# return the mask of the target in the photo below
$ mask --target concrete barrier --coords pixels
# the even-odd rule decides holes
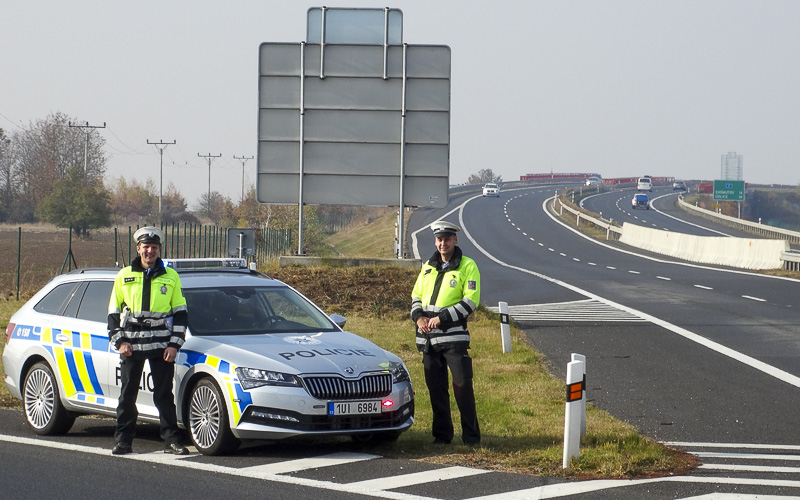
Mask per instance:
[[[279,259],[279,267],[285,267],[294,265],[307,266],[353,267],[372,266],[379,266],[383,265],[388,266],[411,267],[419,269],[422,263],[420,259],[381,259],[359,258],[343,258],[335,257],[329,258],[305,256],[281,256]]]
[[[623,224],[621,242],[641,249],[698,263],[713,264],[748,269],[777,269],[783,267],[782,255],[790,249],[788,241],[776,240],[691,235],[649,228],[627,222]]]

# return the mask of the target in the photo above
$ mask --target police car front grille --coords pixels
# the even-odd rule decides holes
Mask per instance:
[[[303,433],[319,433],[348,434],[352,431],[363,430],[377,430],[396,429],[409,421],[415,415],[414,399],[394,411],[370,415],[337,416],[321,415],[308,415],[282,409],[250,406],[242,417],[242,422],[256,424],[297,431]]]
[[[384,397],[390,394],[392,389],[392,374],[378,374],[366,376],[356,380],[348,380],[341,377],[305,377],[303,380],[310,394],[317,399],[324,399],[349,400]]]

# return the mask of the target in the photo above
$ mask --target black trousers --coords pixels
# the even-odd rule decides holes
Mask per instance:
[[[472,361],[465,348],[458,349],[448,349],[438,352],[427,352],[423,354],[423,361],[426,384],[429,390],[433,413],[432,432],[434,438],[449,442],[453,439],[454,429],[451,416],[448,377],[448,367],[452,376],[452,384],[454,396],[461,415],[462,439],[466,444],[477,444],[480,440],[480,431],[477,417],[473,385],[473,376]]]
[[[181,435],[177,423],[176,410],[173,393],[174,363],[163,361],[163,350],[151,358],[128,357],[122,357],[120,362],[121,372],[121,390],[117,410],[117,425],[115,433],[115,441],[129,444],[133,441],[138,413],[136,406],[145,361],[149,359],[150,369],[153,380],[153,397],[154,403],[159,413],[161,438],[168,444],[181,443]]]

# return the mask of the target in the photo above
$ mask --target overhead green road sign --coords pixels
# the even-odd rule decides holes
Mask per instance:
[[[730,201],[744,201],[745,197],[745,182],[736,180],[714,180],[713,189],[713,200]]]

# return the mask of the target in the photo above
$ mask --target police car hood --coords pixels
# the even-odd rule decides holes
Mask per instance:
[[[187,340],[183,350],[198,351],[225,361],[235,366],[273,370],[296,374],[321,373],[343,373],[346,368],[352,369],[356,374],[369,371],[389,369],[390,362],[400,359],[367,340],[349,332],[323,332],[314,334],[301,334],[295,333],[193,337]]]

